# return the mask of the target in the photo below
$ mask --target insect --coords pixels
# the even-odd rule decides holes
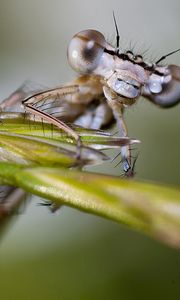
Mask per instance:
[[[26,110],[34,114],[59,127],[72,136],[76,140],[78,147],[78,155],[80,155],[81,141],[79,135],[66,123],[73,122],[78,125],[95,129],[99,129],[105,126],[109,126],[115,120],[121,137],[127,137],[127,128],[123,119],[123,113],[126,107],[133,105],[141,95],[158,106],[166,108],[174,106],[180,102],[180,67],[175,65],[163,66],[161,63],[164,59],[180,50],[179,49],[161,57],[153,65],[144,61],[142,55],[136,55],[131,51],[122,52],[119,47],[120,38],[116,21],[113,13],[116,32],[116,48],[107,42],[103,34],[95,30],[85,30],[75,34],[69,44],[67,52],[68,61],[71,66],[79,75],[74,81],[65,86],[38,92],[23,99],[22,103]],[[133,167],[130,146],[122,146],[121,151],[122,163],[125,174],[129,175],[133,175]]]

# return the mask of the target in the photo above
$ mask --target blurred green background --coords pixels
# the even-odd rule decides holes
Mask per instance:
[[[180,252],[158,243],[137,233],[131,232],[118,224],[68,208],[62,208],[57,214],[53,215],[45,208],[37,205],[41,200],[34,197],[24,210],[14,217],[14,221],[2,237],[0,247],[0,296],[2,300],[17,299],[61,299],[65,300],[78,299],[180,299]],[[25,0],[0,0],[0,99],[4,98],[19,86],[26,78],[50,87],[70,81],[75,75],[66,62],[66,50],[68,42],[75,33],[81,30],[89,28],[100,30],[111,41],[115,35],[112,14],[113,9],[116,15],[121,37],[121,44],[126,50],[131,43],[136,45],[135,49],[141,52],[149,48],[146,56],[149,61],[180,47],[180,4],[179,0],[153,0],[149,1],[137,0],[132,1],[113,0],[106,3],[102,0],[95,1]],[[160,109],[141,98],[137,105],[127,110],[126,117],[130,136],[140,139],[142,143],[138,147],[140,153],[136,167],[137,171],[137,178],[178,185],[180,181],[180,165],[179,161],[180,145],[179,124],[180,106],[167,110]],[[119,175],[121,171],[118,167],[114,168],[115,163],[109,163],[98,167],[98,171]],[[167,63],[180,64],[180,53],[168,58]]]

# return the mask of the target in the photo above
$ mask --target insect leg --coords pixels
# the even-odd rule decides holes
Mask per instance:
[[[25,201],[26,192],[19,188],[17,188],[10,186],[1,185],[0,188],[0,221],[4,218],[8,216],[21,204],[24,199]]]
[[[113,93],[112,93],[110,89],[106,87],[103,88],[103,89],[108,103],[111,108],[118,127],[120,137],[127,137],[128,135],[127,128],[123,118],[123,105],[119,98],[118,100],[117,97],[117,95]],[[131,162],[131,152],[130,145],[126,145],[128,146],[122,146],[121,149],[121,153],[123,168],[127,176],[129,177],[133,176],[133,170]]]
[[[101,129],[103,125],[104,126],[107,125],[112,121],[113,117],[112,111],[108,105],[107,102],[103,101],[104,102],[100,102],[100,104],[95,107],[91,107],[82,115],[76,119],[74,123],[79,126],[94,129]]]
[[[53,89],[44,91],[33,95],[29,97],[22,101],[22,103],[24,106],[26,110],[43,119],[49,123],[54,125],[56,126],[71,136],[76,140],[77,144],[78,153],[77,154],[78,158],[80,157],[80,153],[82,144],[79,134],[77,133],[70,127],[65,123],[54,116],[51,115],[42,110],[41,109],[40,107],[36,107],[40,102],[44,102],[44,99],[56,99],[58,94],[58,98],[71,94],[72,94],[78,91],[78,87],[76,86],[69,86],[65,87],[57,88]]]
[[[130,174],[132,170],[131,161],[131,153],[130,146],[128,145],[126,146],[121,147],[121,153],[123,168],[125,172],[128,176]],[[125,124],[122,113],[120,114],[119,112],[117,115],[116,111],[114,114],[117,124],[119,131],[119,135],[122,137],[126,137],[128,136],[126,124]]]

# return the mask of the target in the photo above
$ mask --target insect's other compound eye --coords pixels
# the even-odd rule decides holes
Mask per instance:
[[[79,73],[85,74],[86,73],[90,73],[95,69],[96,69],[99,64],[104,51],[105,45],[106,47],[106,42],[104,36],[99,32],[95,30],[85,30],[76,34],[72,39],[68,47],[67,54],[69,63],[74,70]]]
[[[149,80],[148,85],[150,92],[156,94],[161,92],[162,90],[162,84],[161,77],[153,74],[153,75],[150,76]]]
[[[169,76],[167,75],[164,77],[163,82],[161,85],[160,82],[158,82],[150,81],[148,86],[151,93],[148,93],[145,89],[143,95],[149,99],[152,102],[162,107],[166,108],[174,106],[180,103],[180,67],[175,65],[170,65],[166,68],[169,72]],[[170,80],[164,80],[169,77],[170,75]]]

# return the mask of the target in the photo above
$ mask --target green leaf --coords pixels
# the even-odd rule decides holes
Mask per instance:
[[[108,159],[104,153],[96,149],[113,148],[133,143],[139,141],[131,139],[115,137],[106,132],[94,130],[90,130],[74,126],[73,127],[80,135],[84,145],[81,149],[80,157],[77,157],[77,148],[74,140],[62,131],[51,126],[50,124],[34,121],[32,116],[16,113],[2,113],[1,118],[2,121],[0,131],[0,184],[22,188],[27,192],[38,195],[51,201],[57,205],[66,205],[113,220],[164,242],[169,245],[180,248],[180,191],[172,187],[166,187],[150,183],[138,182],[131,180],[123,180],[117,177],[101,175],[74,170],[71,168],[74,166],[82,167],[88,164],[96,164]]]
[[[0,160],[5,161],[14,162],[22,164],[34,164],[52,166],[63,166],[69,167],[75,165],[82,166],[92,164],[98,164],[110,158],[99,150],[106,148],[116,148],[122,145],[126,145],[138,142],[139,141],[128,138],[121,138],[115,137],[108,133],[102,131],[86,129],[72,125],[75,131],[79,133],[83,144],[81,151],[80,159],[77,159],[77,148],[76,143],[72,137],[67,135],[65,132],[47,123],[42,123],[42,121],[35,121],[31,115],[19,113],[1,113],[0,142],[1,155]]]
[[[60,129],[55,127],[48,123],[43,122],[36,117],[37,120],[35,121],[33,116],[28,114],[18,113],[1,113],[1,125],[0,132],[4,133],[4,132],[26,136],[37,137],[41,138],[41,140],[45,140],[50,142],[57,141],[66,144],[75,144],[76,146],[76,141],[72,137],[67,135],[65,132]],[[136,139],[131,139],[127,137],[122,138],[113,136],[111,133],[100,130],[96,130],[84,128],[77,126],[73,124],[69,124],[80,136],[82,141],[84,145],[93,147],[97,149],[112,148],[119,148],[120,146],[132,144],[140,142]]]
[[[8,184],[20,187],[29,192],[50,200],[60,205],[66,205],[113,220],[126,225],[133,229],[135,229],[175,247],[180,247],[180,190],[170,187],[160,186],[153,184],[137,182],[130,180],[121,179],[116,177],[69,170],[60,168],[34,167],[27,167],[4,163],[0,163],[0,177],[3,184]]]

